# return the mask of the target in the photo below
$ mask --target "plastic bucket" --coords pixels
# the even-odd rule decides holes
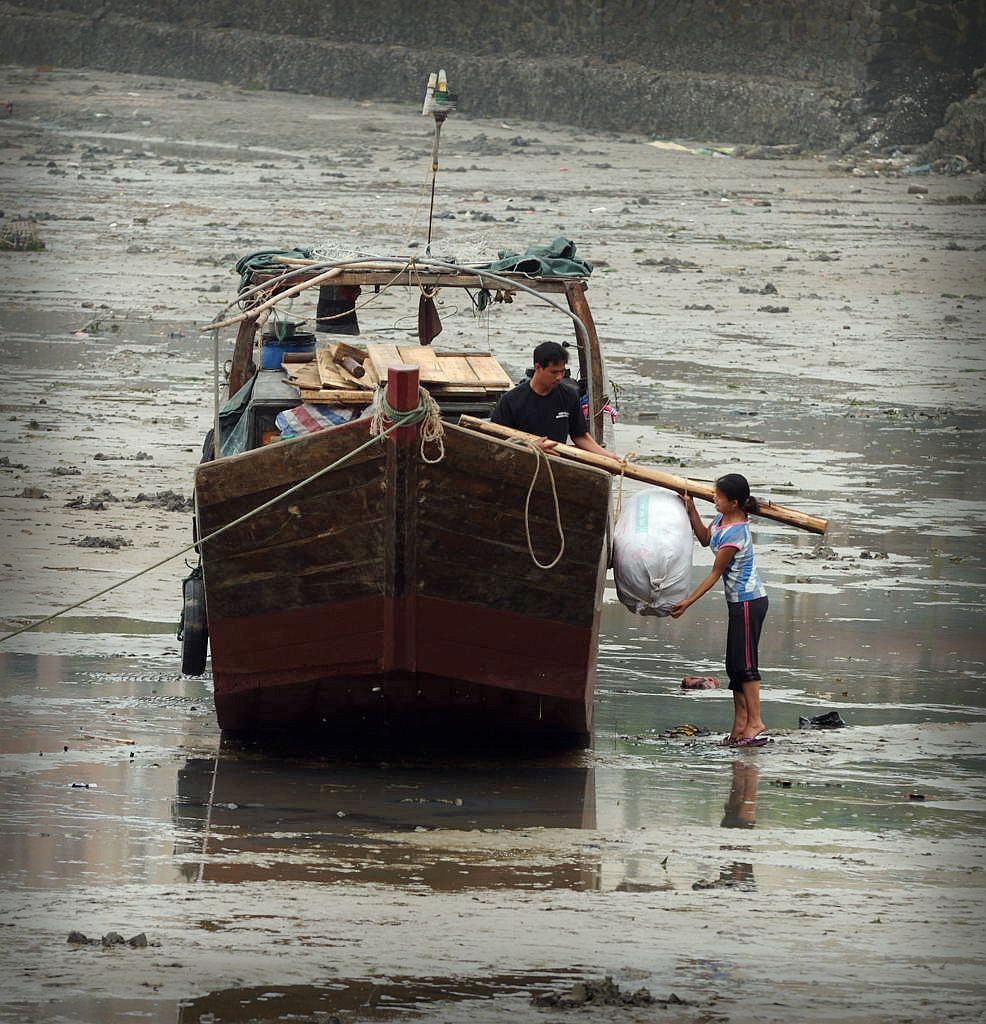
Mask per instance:
[[[261,353],[261,369],[280,369],[283,355],[289,352],[298,352],[303,353],[314,352],[316,345],[315,335],[293,335],[279,341],[273,338],[266,337],[262,338]]]

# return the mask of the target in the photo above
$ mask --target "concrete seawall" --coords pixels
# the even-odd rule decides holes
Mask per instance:
[[[876,144],[925,143],[944,120],[947,105],[970,92],[973,68],[986,61],[986,3],[982,0],[812,0],[811,4],[782,0],[626,0],[549,0],[537,5],[514,0],[449,7],[386,0],[366,0],[357,7],[335,0],[216,1],[201,5],[117,0],[41,0],[33,4],[1,4],[0,61],[75,66],[231,82],[248,87],[403,101],[419,98],[425,72],[441,65],[462,95],[461,108],[486,116],[538,118],[588,127],[757,143],[799,143],[816,148],[847,147],[866,139]]]

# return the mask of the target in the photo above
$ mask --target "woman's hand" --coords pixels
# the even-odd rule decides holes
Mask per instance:
[[[673,606],[669,611],[669,615],[673,618],[679,618],[689,606],[689,601],[682,601]]]
[[[690,513],[691,511],[695,510],[694,502],[691,496],[686,491],[679,495],[680,499],[685,507],[686,511]]]

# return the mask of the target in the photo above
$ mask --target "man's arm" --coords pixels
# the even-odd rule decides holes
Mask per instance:
[[[608,451],[596,442],[588,431],[588,423],[582,409],[581,401],[576,394],[569,409],[569,434],[574,445],[585,451],[620,461],[622,457]]]
[[[583,450],[607,457],[616,461],[621,461],[621,456],[604,448],[595,441],[590,434],[586,433],[572,438],[573,444]]]

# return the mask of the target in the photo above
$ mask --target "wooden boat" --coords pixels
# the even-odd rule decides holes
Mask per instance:
[[[288,440],[271,440],[275,415],[301,402],[282,367],[254,370],[257,335],[271,302],[329,284],[339,296],[383,285],[406,289],[413,299],[437,289],[497,289],[506,299],[548,301],[575,327],[578,377],[588,405],[590,432],[602,442],[605,374],[598,339],[586,299],[584,277],[537,277],[407,259],[396,262],[362,260],[341,265],[298,260],[251,274],[230,371],[229,396],[253,382],[238,428],[246,451],[223,456],[218,445],[225,435],[218,416],[215,448],[195,473],[196,524],[202,575],[186,582],[184,669],[204,669],[207,630],[219,725],[233,735],[313,728],[345,736],[358,731],[393,734],[497,737],[537,742],[584,742],[590,734],[600,611],[606,567],[611,476],[599,469],[550,456],[553,487],[543,467],[527,503],[539,457],[530,449],[456,424],[460,413],[486,417],[510,380],[491,386],[425,383],[442,411],[445,456],[423,460],[419,426],[406,426],[372,444],[370,416]],[[418,404],[418,377],[440,346],[421,345],[416,356],[387,372],[387,398],[393,411]],[[366,406],[373,392],[337,389],[317,401]],[[556,565],[543,569],[560,547],[555,495],[565,547]],[[369,443],[337,468],[316,478],[317,473]],[[303,481],[310,481],[282,501],[274,500]]]

